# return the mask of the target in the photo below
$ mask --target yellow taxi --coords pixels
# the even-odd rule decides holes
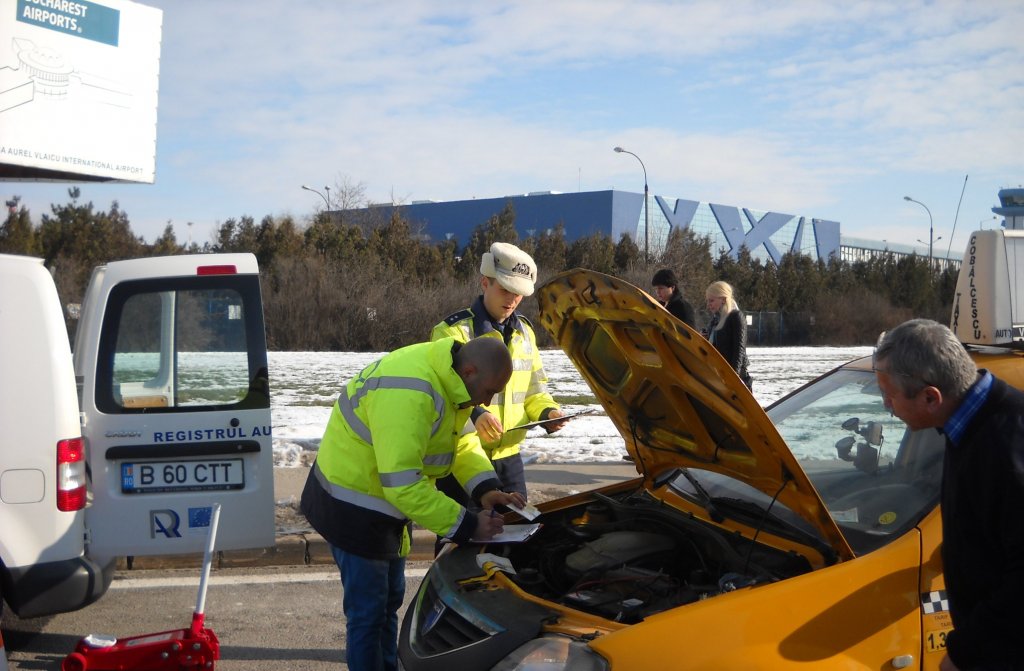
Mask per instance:
[[[453,670],[550,671],[746,669],[938,669],[951,626],[940,558],[942,532],[938,506],[944,439],[935,429],[913,432],[886,410],[868,358],[845,364],[763,410],[714,347],[635,286],[601,273],[577,269],[558,275],[537,290],[542,325],[568,354],[620,432],[639,473],[636,479],[540,505],[539,530],[523,542],[451,548],[435,560],[403,621],[399,654],[407,671]],[[958,306],[952,327],[959,333],[979,333],[969,347],[977,365],[1024,389],[1024,337],[997,338],[1002,300],[1012,301],[1018,286],[992,288],[992,315]],[[990,259],[969,271],[996,272],[999,266]],[[980,231],[1001,236],[990,245],[997,255],[1003,231]],[[512,512],[507,522],[525,522]]]

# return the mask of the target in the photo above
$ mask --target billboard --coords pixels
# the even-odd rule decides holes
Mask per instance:
[[[155,178],[156,131],[162,11],[127,0],[0,0],[0,180],[108,181],[152,183]]]

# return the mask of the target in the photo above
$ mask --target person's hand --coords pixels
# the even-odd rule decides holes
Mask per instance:
[[[496,441],[503,435],[503,427],[501,421],[492,413],[486,411],[479,416],[474,424],[477,433],[482,443],[488,443]]]
[[[948,655],[944,655],[944,656],[940,663],[939,667],[939,671],[959,671],[958,667],[951,660]]]
[[[514,505],[520,508],[526,505],[526,499],[521,493],[517,492],[508,493],[498,490],[492,490],[481,496],[481,504],[486,508],[493,508],[500,504],[505,506]]]
[[[483,510],[477,514],[477,528],[472,538],[474,540],[482,541],[489,540],[502,531],[504,526],[503,518],[492,509],[488,508]]]
[[[542,425],[548,433],[551,433],[559,430],[565,426],[569,419],[562,419],[561,421],[546,423]],[[554,409],[547,415],[547,420],[554,420],[563,417],[564,413],[559,409]]]

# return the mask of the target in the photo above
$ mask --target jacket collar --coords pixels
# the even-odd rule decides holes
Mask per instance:
[[[483,301],[483,296],[479,295],[472,305],[471,310],[473,314],[473,332],[475,337],[491,332],[496,332],[502,335],[506,344],[510,341],[512,331],[516,330],[525,336],[525,329],[519,312],[515,311],[504,323],[500,324],[492,319],[487,311]]]
[[[462,344],[453,338],[445,338],[431,343],[430,359],[432,368],[436,371],[445,396],[453,405],[457,407],[470,400],[470,396],[463,380],[454,368],[454,356]]]

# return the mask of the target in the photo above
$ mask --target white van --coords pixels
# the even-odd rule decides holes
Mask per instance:
[[[266,547],[274,544],[273,480],[270,408],[264,326],[257,261],[250,253],[148,258],[113,262],[94,270],[81,307],[73,355],[54,280],[40,259],[0,254],[0,596],[22,618],[80,609],[102,596],[110,584],[116,557],[204,552],[213,502],[222,504],[216,547],[220,550]]]

